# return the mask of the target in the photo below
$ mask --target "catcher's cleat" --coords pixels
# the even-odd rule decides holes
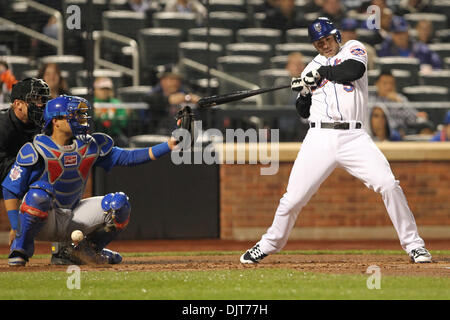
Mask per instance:
[[[412,262],[417,263],[428,263],[432,262],[432,257],[428,250],[424,247],[420,247],[411,251],[409,254],[411,258]]]
[[[28,257],[20,252],[18,251],[14,251],[9,255],[8,260],[8,265],[11,267],[20,267],[25,266],[28,260]]]
[[[244,264],[249,264],[258,263],[264,258],[268,255],[264,253],[260,250],[259,245],[260,244],[256,244],[255,246],[245,252],[240,258],[240,262]]]
[[[103,249],[99,252],[95,250],[91,244],[86,240],[86,239],[76,245],[71,244],[58,248],[59,250],[53,253],[51,260],[51,264],[56,265],[69,265],[100,264],[119,264],[122,260],[122,256],[117,252],[107,249]]]
[[[109,249],[104,248],[101,252],[101,255],[107,258],[109,264],[117,264],[121,263],[122,259],[122,256],[117,252],[113,251]]]

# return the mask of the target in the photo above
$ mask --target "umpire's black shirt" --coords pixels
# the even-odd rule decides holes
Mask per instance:
[[[17,118],[12,108],[0,111],[0,183],[1,184],[10,170],[16,158],[18,152],[25,143],[32,141],[34,135],[37,133],[34,125],[30,123],[26,124]],[[0,185],[0,199],[3,198]]]

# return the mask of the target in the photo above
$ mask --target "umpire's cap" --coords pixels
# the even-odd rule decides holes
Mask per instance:
[[[341,35],[339,31],[330,20],[326,17],[320,17],[315,20],[312,23],[308,28],[308,32],[310,39],[311,42],[314,42],[329,35],[334,35],[338,43],[341,43]]]

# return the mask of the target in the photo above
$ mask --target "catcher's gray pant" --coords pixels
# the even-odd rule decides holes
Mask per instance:
[[[36,238],[38,240],[45,241],[60,242],[71,241],[71,233],[75,230],[81,230],[86,236],[92,232],[107,221],[107,219],[111,219],[110,215],[105,214],[101,206],[101,202],[104,196],[99,196],[81,200],[77,207],[73,210],[67,209],[53,209],[49,211],[48,216],[44,225]]]
[[[306,135],[292,169],[287,187],[287,191],[283,196],[276,211],[272,225],[262,237],[259,243],[261,251],[266,254],[271,254],[280,251],[285,245],[299,213],[309,200],[316,192],[321,184],[333,171],[337,167],[341,167],[351,174],[364,182],[366,186],[381,194],[386,208],[390,218],[399,237],[403,249],[408,253],[413,250],[424,246],[424,242],[419,236],[415,220],[402,190],[394,176],[387,160],[366,132],[361,129],[342,130],[311,128]]]

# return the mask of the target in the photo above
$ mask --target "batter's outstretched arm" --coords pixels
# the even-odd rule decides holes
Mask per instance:
[[[364,63],[357,61],[353,59],[349,59],[336,66],[322,66],[317,70],[320,75],[322,79],[325,78],[329,80],[334,82],[341,83],[351,82],[357,80],[363,76],[366,69]]]

